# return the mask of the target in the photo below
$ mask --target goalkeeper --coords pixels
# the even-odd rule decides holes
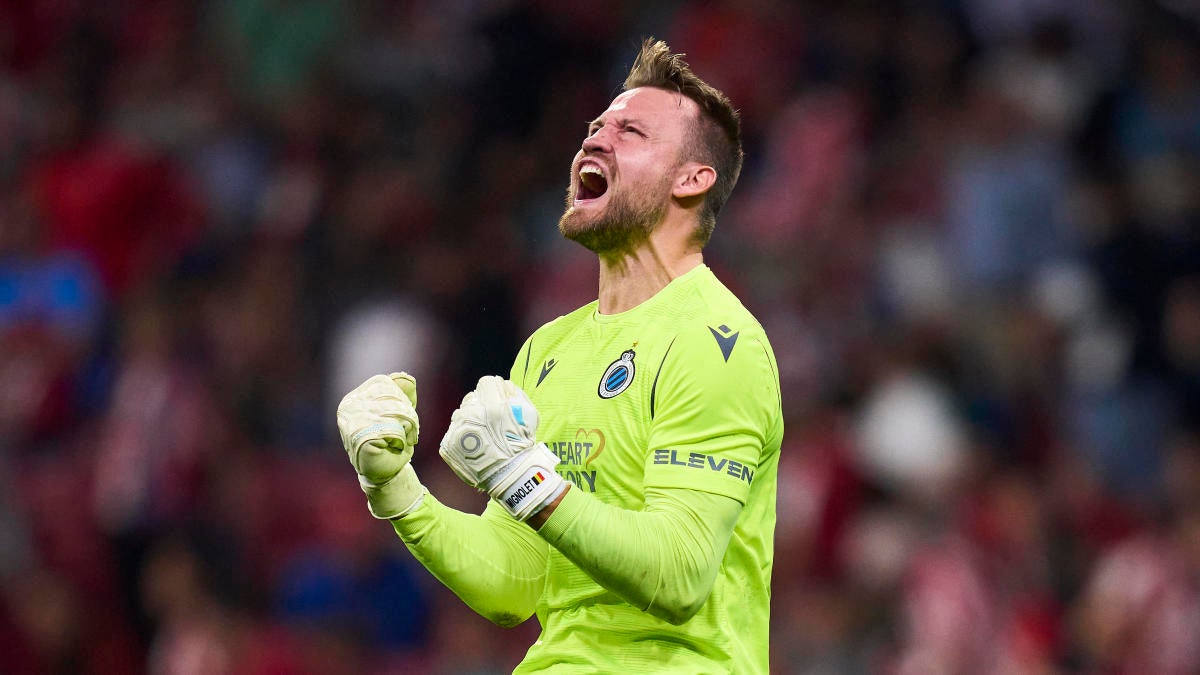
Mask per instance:
[[[777,466],[783,428],[777,366],[762,327],[703,263],[702,251],[740,172],[742,157],[739,116],[724,95],[701,80],[663,42],[645,41],[622,91],[590,126],[572,165],[565,213],[559,231],[599,255],[599,299],[538,329],[521,347],[507,380],[485,376],[453,415],[439,452],[459,477],[492,497],[481,516],[452,510],[426,491],[409,462],[418,434],[416,382],[406,374],[376,375],[345,397],[338,409],[338,426],[373,515],[388,520],[415,557],[475,611],[505,627],[536,615],[543,631],[515,672],[762,673],[768,672],[769,610]]]

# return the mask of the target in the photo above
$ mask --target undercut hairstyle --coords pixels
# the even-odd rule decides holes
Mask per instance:
[[[641,87],[651,87],[678,92],[698,104],[700,112],[687,141],[683,159],[698,161],[712,167],[716,173],[716,180],[705,196],[696,237],[700,245],[707,243],[715,227],[717,215],[728,199],[739,177],[744,157],[742,146],[739,114],[725,94],[713,87],[693,73],[683,54],[673,54],[665,41],[646,38],[623,85],[625,91]]]

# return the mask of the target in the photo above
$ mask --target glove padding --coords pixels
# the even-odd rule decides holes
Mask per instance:
[[[389,519],[405,515],[418,505],[425,491],[409,463],[419,436],[419,422],[415,407],[417,399],[415,378],[405,372],[371,377],[344,397],[337,408],[337,420],[341,439],[359,479],[360,487],[367,496],[370,511],[376,518]]]
[[[516,518],[523,521],[551,502],[566,489],[567,483],[553,470],[560,460],[544,444],[537,441],[538,412],[526,394],[511,382],[495,376],[485,376],[479,380],[476,390],[467,394],[460,407],[452,416],[450,426],[440,445],[439,453],[450,467],[465,483],[487,492]]]

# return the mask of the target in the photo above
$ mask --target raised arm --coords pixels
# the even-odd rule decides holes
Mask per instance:
[[[647,492],[644,511],[632,511],[608,505],[579,490],[569,490],[558,503],[553,514],[538,531],[542,537],[598,583],[638,609],[676,625],[686,622],[698,611],[710,594],[742,505],[732,498],[688,489],[652,489]]]
[[[376,518],[390,520],[394,529],[419,561],[476,612],[503,626],[517,625],[531,616],[544,583],[548,545],[528,528],[512,519],[491,504],[482,516],[459,512],[438,502],[420,482],[410,462],[419,434],[415,379],[403,372],[372,377],[344,397],[336,413],[343,444],[355,469],[370,511]]]
[[[511,518],[491,501],[482,515],[467,514],[441,504],[431,494],[426,494],[421,505],[407,516],[392,521],[395,531],[413,554],[431,573],[476,612],[498,625],[509,627],[520,624],[532,615],[545,582],[548,545],[527,527]]]
[[[613,507],[579,490],[572,490],[528,520],[541,536],[602,585],[648,613],[674,623],[688,620],[701,606],[711,591],[737,521],[751,498],[753,478],[783,433],[775,361],[757,335],[746,336],[741,347],[724,354],[707,333],[684,331],[678,338],[656,382],[644,468],[644,508],[638,513]],[[765,503],[753,505],[758,512],[772,508]]]

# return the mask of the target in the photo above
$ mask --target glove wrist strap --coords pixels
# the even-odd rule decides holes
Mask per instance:
[[[360,487],[367,497],[368,509],[373,517],[383,520],[388,520],[405,516],[415,510],[422,501],[426,490],[417,477],[410,463],[404,467],[396,476],[378,485],[372,484],[360,475],[359,479]]]
[[[495,481],[488,493],[515,518],[524,521],[558,497],[567,488],[567,482],[553,469],[559,459],[542,443],[537,443],[517,456],[509,465],[509,469]]]

